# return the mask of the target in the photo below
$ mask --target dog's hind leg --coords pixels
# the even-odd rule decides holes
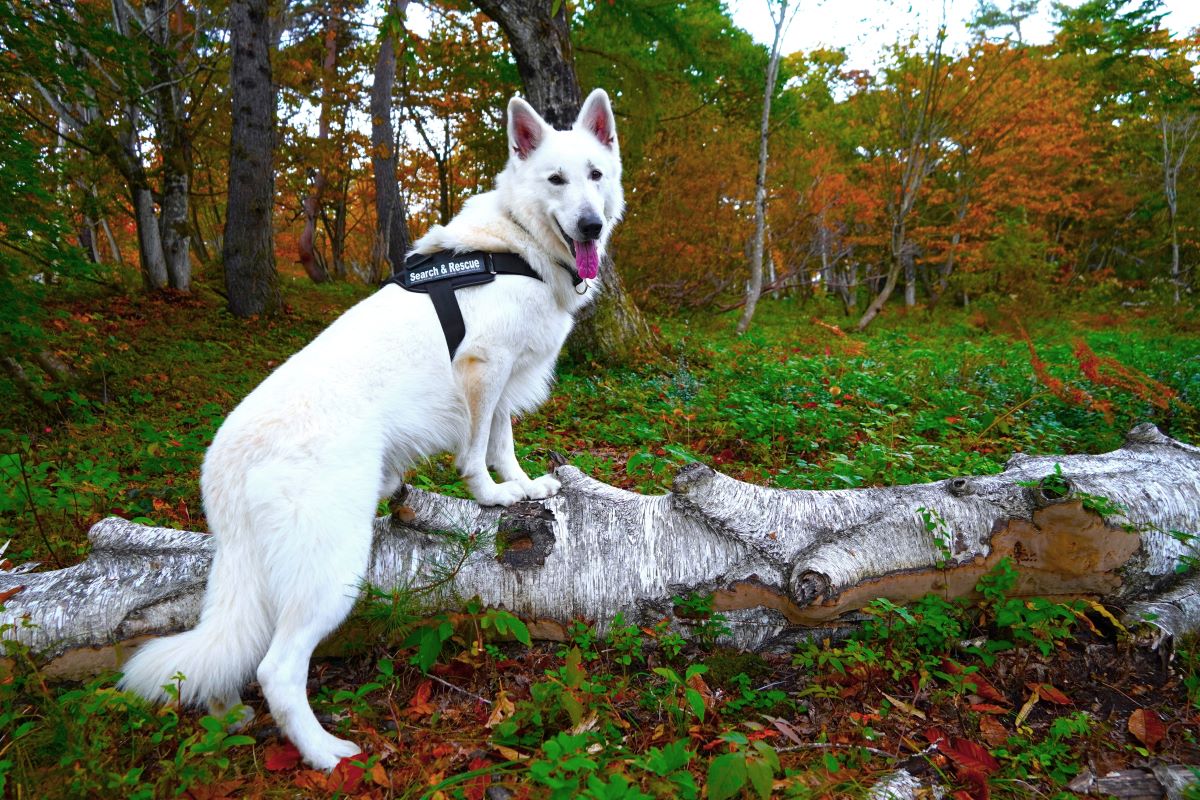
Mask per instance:
[[[353,606],[368,565],[372,534],[369,521],[359,521],[351,525],[343,515],[328,513],[303,520],[305,530],[291,542],[277,542],[278,546],[303,549],[292,557],[273,560],[270,584],[278,611],[276,630],[266,654],[258,668],[257,675],[274,720],[286,737],[296,746],[307,762],[319,769],[330,770],[343,758],[361,752],[354,743],[332,736],[318,723],[305,694],[311,656],[316,646],[344,620]],[[324,527],[318,533],[312,526],[323,523]]]

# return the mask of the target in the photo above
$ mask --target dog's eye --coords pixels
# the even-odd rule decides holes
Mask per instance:
[[[599,170],[593,169],[589,176],[591,180],[596,181],[600,180],[602,178],[602,174]]]
[[[566,184],[567,182],[565,178],[561,175],[556,173],[556,174],[551,175],[548,179],[550,183],[557,186]]]

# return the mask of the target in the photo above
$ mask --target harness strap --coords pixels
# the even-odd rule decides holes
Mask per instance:
[[[465,337],[466,327],[455,293],[457,289],[492,282],[497,275],[518,275],[542,281],[542,277],[521,257],[512,253],[493,253],[481,251],[459,252],[442,251],[430,254],[413,254],[407,257],[402,270],[384,281],[381,285],[395,284],[408,291],[428,293],[446,339],[451,361]]]

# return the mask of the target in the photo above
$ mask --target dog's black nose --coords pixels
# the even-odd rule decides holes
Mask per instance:
[[[591,241],[599,238],[603,229],[603,223],[597,216],[586,216],[580,218],[578,227],[585,240]]]

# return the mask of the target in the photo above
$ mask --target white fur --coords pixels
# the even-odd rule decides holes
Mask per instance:
[[[502,275],[492,282],[457,292],[467,332],[452,364],[430,298],[390,284],[349,310],[306,347],[274,371],[225,419],[206,455],[201,477],[204,504],[217,547],[197,628],[145,644],[127,664],[120,686],[152,700],[166,701],[164,686],[183,673],[181,700],[220,712],[237,704],[243,684],[256,674],[276,723],[313,767],[328,769],[360,749],[327,733],[314,718],[305,690],[312,649],[348,615],[368,566],[376,502],[399,488],[405,470],[422,457],[445,450],[455,451],[460,471],[480,504],[501,505],[553,495],[560,485],[550,474],[531,480],[518,463],[512,445],[511,415],[535,409],[548,396],[555,359],[573,323],[573,314],[597,294],[594,284],[582,297],[558,262],[575,263],[561,232],[582,240],[581,221],[593,214],[603,220],[600,254],[623,211],[618,145],[607,95],[598,89],[589,96],[573,129],[555,132],[519,97],[509,102],[511,156],[493,191],[471,198],[449,225],[435,227],[416,243],[415,251],[478,250],[520,253],[544,281]],[[549,182],[551,174],[566,180],[561,186]]]

